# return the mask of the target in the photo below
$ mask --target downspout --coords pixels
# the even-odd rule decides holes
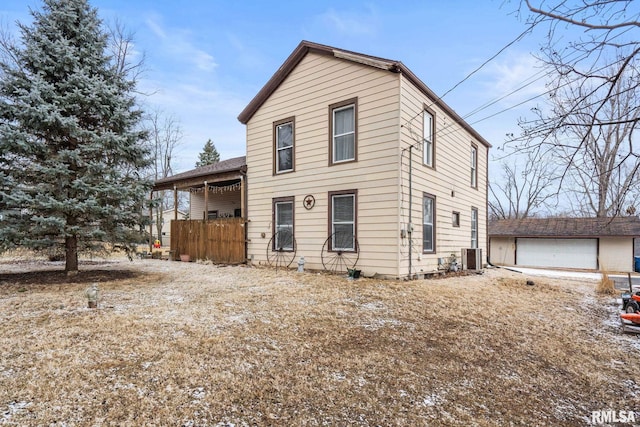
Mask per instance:
[[[409,267],[408,275],[408,279],[411,280],[412,274],[412,233],[413,229],[412,222],[412,155],[413,143],[409,148],[409,211],[407,231],[408,240],[409,248],[409,262],[408,269]]]
[[[485,168],[486,172],[485,181],[485,206],[486,210],[485,215],[485,233],[486,253],[486,257],[487,263],[490,263],[490,257],[491,255],[490,250],[491,244],[489,237],[489,213],[488,200],[489,188],[488,190],[489,182],[489,147],[486,147],[486,153]]]

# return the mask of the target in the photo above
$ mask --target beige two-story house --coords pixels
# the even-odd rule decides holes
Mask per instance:
[[[453,254],[460,263],[476,268],[486,261],[487,229],[487,170],[489,143],[438,97],[401,62],[376,57],[303,41],[237,118],[246,126],[247,150],[247,258],[254,263],[269,263],[274,256],[294,257],[293,264],[304,256],[305,268],[338,270],[359,269],[363,274],[397,278],[416,277],[448,268]],[[462,259],[463,249],[481,249],[468,252],[470,260]]]

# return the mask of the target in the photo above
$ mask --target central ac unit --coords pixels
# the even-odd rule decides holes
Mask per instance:
[[[474,271],[478,271],[482,270],[482,249],[478,248],[469,248],[467,249],[462,249],[462,257],[463,269]]]

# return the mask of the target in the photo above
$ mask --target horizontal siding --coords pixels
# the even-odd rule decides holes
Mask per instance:
[[[368,274],[378,273],[388,275],[397,275],[397,258],[395,246],[398,234],[397,215],[398,136],[399,120],[398,106],[399,94],[398,75],[370,67],[309,53],[251,119],[247,124],[248,208],[248,253],[255,263],[266,263],[267,244],[273,233],[272,214],[272,199],[279,197],[294,197],[295,234],[297,246],[297,258],[304,255],[307,268],[320,270],[322,247],[328,237],[329,217],[329,191],[357,189],[357,232],[360,249],[358,267]],[[354,97],[358,97],[358,161],[329,167],[329,105]],[[273,176],[273,121],[295,116],[295,172]],[[316,198],[314,209],[304,209],[303,200],[308,193]]]
[[[412,221],[414,228],[412,267],[414,273],[427,272],[437,268],[437,258],[447,257],[454,253],[459,257],[463,248],[469,248],[471,243],[471,207],[477,208],[479,217],[479,246],[483,251],[483,263],[486,259],[487,251],[486,220],[487,148],[475,139],[461,126],[457,124],[410,83],[403,78],[402,91],[402,146],[407,147],[421,140],[423,123],[422,112],[426,104],[435,114],[435,169],[422,165],[422,149],[413,149],[412,176],[413,191],[412,204]],[[436,254],[422,254],[422,211],[423,193],[428,193],[436,196]],[[402,161],[402,221],[407,224],[409,215],[409,192],[408,187],[409,165],[409,157],[407,152]],[[478,147],[478,182],[477,189],[470,187],[470,155],[472,143]],[[409,272],[408,249],[403,252],[401,270]],[[455,210],[460,213],[460,227],[452,227],[452,214]]]
[[[235,209],[241,209],[241,194],[240,190],[232,190],[234,191],[214,192],[209,191],[208,200],[208,209],[205,211],[214,210],[218,210],[219,217],[225,217],[223,216],[233,217]],[[190,193],[190,219],[204,219],[205,205],[205,199],[204,192],[196,192],[194,193]]]

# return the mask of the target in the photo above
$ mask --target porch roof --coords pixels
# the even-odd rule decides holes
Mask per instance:
[[[236,180],[241,178],[246,173],[246,156],[242,156],[229,159],[180,173],[155,181],[153,191],[158,191],[174,189],[174,187],[178,189],[183,189],[205,185],[204,182],[211,183],[217,183]]]

